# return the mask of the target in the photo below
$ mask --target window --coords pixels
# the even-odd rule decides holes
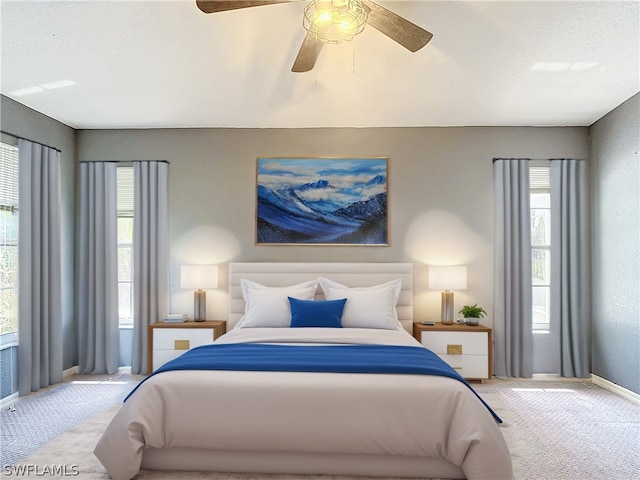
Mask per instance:
[[[530,192],[531,226],[532,290],[532,327],[533,333],[550,333],[550,328],[550,222],[551,218],[550,199],[549,166],[530,166]]]
[[[133,222],[134,214],[133,207],[134,171],[133,167],[118,166],[117,171],[117,203],[118,273],[119,322],[119,327],[131,327],[133,323]]]
[[[0,142],[0,335],[17,332],[18,322],[18,191],[18,151],[17,147]]]

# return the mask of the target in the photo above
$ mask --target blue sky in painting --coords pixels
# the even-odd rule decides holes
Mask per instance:
[[[386,192],[387,168],[387,158],[349,158],[321,159],[286,158],[259,158],[257,169],[259,184],[276,191],[286,188],[295,188],[297,197],[310,202],[320,202],[329,200],[337,206],[346,206],[377,194]],[[314,188],[300,189],[296,187],[314,184]],[[375,177],[380,177],[383,181],[371,182]]]

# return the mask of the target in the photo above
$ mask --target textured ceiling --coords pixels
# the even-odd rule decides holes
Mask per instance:
[[[313,71],[293,74],[290,69],[305,33],[300,23],[305,1],[205,15],[196,8],[195,0],[165,1],[1,1],[1,93],[75,128],[393,126],[510,125],[589,125],[640,90],[639,1],[529,1],[387,1],[379,3],[435,34],[433,40],[419,52],[411,53],[370,27],[348,44],[325,46]]]

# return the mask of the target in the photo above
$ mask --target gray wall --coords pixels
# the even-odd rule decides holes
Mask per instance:
[[[593,373],[640,395],[640,156],[640,93],[630,99],[598,121],[590,128],[592,168],[592,220],[593,292],[592,315],[593,319],[592,368]]]
[[[225,319],[227,310],[227,288],[226,263],[233,261],[409,261],[415,265],[415,319],[439,319],[440,294],[427,289],[426,264],[465,264],[469,266],[469,290],[456,293],[456,310],[464,304],[477,302],[490,312],[484,324],[492,327],[493,295],[493,227],[492,158],[499,157],[557,158],[561,157],[588,158],[587,128],[479,127],[423,128],[261,129],[82,130],[77,131],[2,96],[2,129],[61,149],[63,174],[63,277],[64,365],[66,369],[77,363],[75,346],[73,260],[76,166],[78,160],[130,160],[161,159],[170,161],[171,310],[192,313],[192,292],[179,290],[179,265],[186,263],[216,263],[221,265],[220,288],[208,294],[209,318]],[[389,195],[390,247],[255,246],[255,162],[258,156],[387,156],[389,160]]]
[[[5,96],[0,96],[0,115],[2,119],[2,131],[59,149],[61,153],[62,251],[62,316],[64,341],[63,350],[63,368],[67,369],[77,364],[76,344],[76,332],[74,316],[75,305],[74,268],[75,195],[76,187],[76,133],[74,129],[27,107]]]
[[[469,266],[468,290],[455,295],[456,312],[463,304],[476,302],[489,312],[484,324],[492,327],[493,295],[493,202],[492,158],[499,157],[556,158],[561,157],[588,158],[587,128],[479,127],[449,128],[231,129],[104,130],[78,131],[78,160],[139,160],[160,159],[170,161],[170,207],[171,311],[192,314],[193,292],[179,290],[179,265],[187,263],[217,263],[222,267],[219,290],[208,293],[208,318],[225,319],[227,315],[226,264],[232,261],[380,261],[384,262],[407,261],[414,263],[415,319],[440,319],[440,292],[427,290],[426,264],[464,264]],[[269,157],[322,156],[387,156],[389,160],[389,197],[390,247],[291,246],[255,246],[255,198],[256,160],[258,156]]]

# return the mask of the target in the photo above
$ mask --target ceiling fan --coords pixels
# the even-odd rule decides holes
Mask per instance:
[[[402,17],[370,0],[312,0],[305,9],[303,24],[307,32],[292,68],[292,72],[307,72],[313,68],[324,43],[339,43],[350,40],[363,29],[365,25],[369,25],[412,52],[419,50],[431,40],[432,34]],[[302,0],[196,0],[197,7],[204,13],[214,13],[245,8],[292,2]]]

